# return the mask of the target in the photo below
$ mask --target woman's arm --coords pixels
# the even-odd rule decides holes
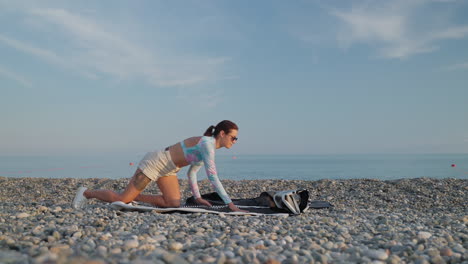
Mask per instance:
[[[197,173],[202,166],[200,163],[198,164],[191,165],[188,171],[188,177],[189,183],[191,190],[196,202],[199,204],[204,205],[211,207],[212,205],[211,203],[201,198],[197,181]]]
[[[189,183],[193,196],[197,199],[201,198],[197,181],[197,173],[201,167],[201,164],[194,164],[190,166],[190,167],[187,174],[189,182]]]
[[[219,195],[225,204],[229,204],[233,202],[229,197],[218,177],[214,157],[215,159],[215,150],[213,142],[203,141],[201,147],[202,155],[204,163],[207,176],[215,190]]]

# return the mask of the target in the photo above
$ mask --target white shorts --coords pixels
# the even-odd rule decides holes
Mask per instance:
[[[139,163],[138,168],[149,178],[154,181],[157,181],[159,177],[174,175],[180,170],[173,162],[169,151],[157,151],[153,152],[148,152]]]

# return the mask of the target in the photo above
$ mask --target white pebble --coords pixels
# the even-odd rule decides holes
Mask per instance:
[[[175,251],[181,250],[183,248],[183,244],[182,244],[178,242],[173,242],[175,243],[171,243],[169,246],[169,249]]]
[[[162,235],[157,235],[153,237],[154,241],[159,242],[167,240],[166,236]]]
[[[235,254],[231,251],[224,251],[225,256],[228,258],[234,258],[235,256]]]
[[[30,215],[27,213],[23,213],[25,212],[21,213],[20,213],[15,216],[20,219],[29,217]]]
[[[110,250],[110,253],[113,254],[121,254],[122,250],[119,248],[114,248]]]
[[[101,235],[99,239],[105,241],[110,240],[108,239],[112,238],[112,234],[108,233],[103,234],[102,237]]]
[[[44,206],[39,206],[38,209],[39,212],[45,212],[49,210],[49,208]]]
[[[333,243],[329,241],[330,242],[326,242],[323,246],[324,248],[328,250],[332,250],[334,248],[334,244]]]
[[[418,232],[417,237],[418,235],[418,239],[427,239],[431,237],[432,235],[431,233],[423,231],[419,231],[421,232]]]
[[[219,239],[215,238],[211,241],[210,245],[213,246],[218,246],[222,244],[222,243]]]
[[[389,257],[388,256],[386,252],[387,251],[381,250],[367,250],[365,253],[366,256],[372,259],[379,260],[385,260]]]
[[[461,254],[465,253],[466,249],[460,244],[454,244],[456,245],[452,247],[453,251],[460,253],[463,253]]]
[[[128,249],[137,248],[139,246],[139,242],[137,240],[133,239],[125,241],[124,246],[124,248],[128,250]]]
[[[97,251],[101,256],[105,256],[107,253],[107,248],[104,246],[101,245],[97,247]]]

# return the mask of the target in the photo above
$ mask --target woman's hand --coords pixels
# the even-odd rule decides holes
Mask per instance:
[[[198,198],[195,200],[197,204],[204,205],[210,207],[212,206],[212,204],[206,200],[202,198]]]
[[[231,203],[228,204],[229,209],[234,212],[247,212],[249,211],[239,209],[236,205],[231,202]]]

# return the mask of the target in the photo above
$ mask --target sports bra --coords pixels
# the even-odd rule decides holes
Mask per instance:
[[[191,147],[187,147],[184,143],[184,141],[180,142],[186,161],[191,165],[188,171],[188,177],[191,190],[195,198],[201,198],[197,182],[197,173],[204,163],[204,165],[207,176],[215,190],[226,204],[227,204],[232,202],[222,185],[218,177],[215,162],[215,148],[216,140],[214,137],[202,136],[197,144]]]

